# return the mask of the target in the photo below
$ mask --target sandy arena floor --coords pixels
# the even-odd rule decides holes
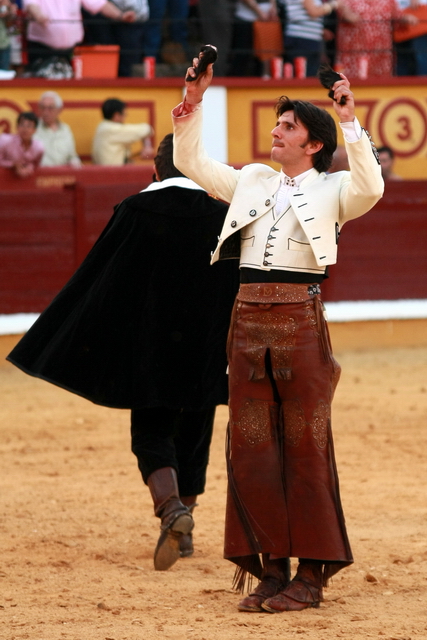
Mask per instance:
[[[320,608],[289,614],[246,614],[235,610],[240,596],[231,590],[233,566],[221,558],[226,482],[224,442],[227,415],[225,406],[218,409],[206,494],[200,497],[195,516],[195,555],[179,561],[167,572],[154,572],[151,556],[158,536],[158,520],[154,517],[148,491],[143,485],[129,446],[129,412],[101,408],[44,382],[30,378],[3,360],[18,337],[0,337],[0,378],[1,400],[0,446],[2,481],[0,496],[0,639],[8,640],[230,640],[352,639],[406,640],[427,639],[427,515],[426,492],[427,464],[427,345],[419,346],[410,331],[407,346],[361,349],[338,338],[335,352],[344,370],[334,403],[333,421],[342,499],[356,563],[333,578]]]

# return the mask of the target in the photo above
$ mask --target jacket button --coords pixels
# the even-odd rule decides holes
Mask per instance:
[[[267,199],[265,202],[265,206],[269,206],[271,201],[269,200],[271,199]]]
[[[249,213],[250,216],[252,217],[256,216],[257,213],[256,210],[251,210]]]
[[[231,227],[233,227],[233,228],[237,226],[237,223],[234,219],[231,223]]]

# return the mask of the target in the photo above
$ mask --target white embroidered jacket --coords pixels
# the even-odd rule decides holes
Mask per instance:
[[[303,180],[298,191],[290,196],[291,207],[307,238],[319,267],[335,263],[337,259],[337,242],[340,230],[344,223],[369,211],[382,196],[384,187],[380,166],[374,154],[368,134],[364,130],[359,141],[346,144],[351,172],[345,171],[330,174],[320,173],[314,170]],[[239,170],[210,158],[204,148],[202,138],[202,107],[187,116],[173,117],[174,129],[174,165],[185,175],[190,178],[210,193],[230,204],[218,244],[212,255],[212,263],[223,257],[237,257],[234,248],[230,249],[230,240],[236,239],[234,234],[272,210],[280,184],[280,174],[269,166],[261,164],[250,164]],[[269,268],[280,268],[281,262],[280,250],[277,246],[275,253],[275,266]],[[289,243],[283,243],[283,260],[289,260]],[[257,229],[257,225],[252,225],[252,230]],[[240,232],[236,240],[240,243]]]

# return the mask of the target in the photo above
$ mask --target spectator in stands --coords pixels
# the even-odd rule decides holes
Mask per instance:
[[[30,19],[27,32],[28,50],[28,59],[30,66],[35,64],[37,60],[49,58],[53,56],[60,56],[66,58],[70,63],[74,46],[83,40],[83,26],[81,12],[81,7],[94,14],[100,12],[104,15],[113,19],[132,23],[135,19],[135,13],[131,11],[122,11],[108,0],[23,0],[23,7],[27,12]]]
[[[162,39],[162,32],[163,20],[167,14],[169,21],[169,39],[179,47],[181,55],[181,59],[176,61],[185,62],[191,58],[188,46],[188,26],[189,0],[149,0],[149,19],[144,26],[144,50],[145,56],[155,57],[158,62],[161,62],[160,55],[160,51]]]
[[[406,15],[400,10],[396,0],[377,0],[371,3],[364,0],[342,0],[339,10],[339,23],[337,39],[337,63],[340,69],[350,78],[358,78],[363,79],[374,76],[391,76],[393,72],[393,57],[392,22],[399,21],[409,24],[415,24],[417,20],[414,16]]]
[[[201,22],[202,38],[204,43],[213,43],[218,49],[218,59],[215,63],[216,76],[226,76],[228,69],[228,57],[231,45],[232,31],[232,4],[231,0],[199,0],[198,5],[198,9]]]
[[[393,172],[394,160],[394,152],[389,146],[383,146],[377,149],[379,155],[379,159],[381,166],[381,170],[384,181],[399,181],[404,179]]]
[[[274,21],[278,20],[278,13],[276,0],[259,1],[257,0],[239,0],[236,5],[234,16],[232,44],[232,49],[229,76],[262,76],[264,69],[262,61],[256,58],[254,54],[253,25],[254,21]]]
[[[140,17],[133,23],[120,22],[106,17],[100,13],[93,15],[83,9],[82,12],[85,37],[84,42],[85,45],[118,45],[120,49],[118,72],[118,77],[128,77],[132,76],[132,69],[133,65],[141,63],[143,55],[143,49],[144,19]],[[148,17],[148,3],[147,5],[147,19]]]
[[[153,151],[151,137],[154,133],[152,127],[147,123],[130,124],[125,123],[126,115],[126,103],[116,98],[109,98],[102,105],[103,120],[98,126],[93,140],[92,157],[94,163],[101,165],[122,165],[130,161],[130,145],[138,140],[142,141],[141,159],[153,158]]]
[[[336,39],[338,24],[338,17],[337,10],[333,10],[329,15],[325,16],[323,23],[324,28],[323,32],[324,48],[324,56],[325,60],[331,67],[335,67],[336,47]]]
[[[0,149],[0,166],[12,168],[18,176],[25,177],[30,176],[40,164],[44,150],[43,144],[38,140],[33,139],[38,123],[38,119],[35,113],[31,112],[23,112],[19,114],[17,121],[17,134],[4,134],[1,136]]]
[[[328,173],[332,173],[340,171],[348,171],[350,170],[347,152],[344,145],[338,145],[332,156],[332,163],[329,169]]]
[[[35,139],[41,140],[45,149],[41,164],[41,166],[48,166],[71,165],[75,167],[80,167],[82,163],[76,152],[74,137],[69,125],[59,120],[59,116],[63,107],[63,102],[59,94],[53,91],[47,91],[42,94],[39,101],[38,108],[40,117],[35,136]]]
[[[426,33],[411,39],[396,43],[395,47],[397,55],[397,75],[427,75],[427,24],[426,27]],[[401,10],[410,9],[416,9],[422,5],[427,5],[427,0],[397,0],[399,6]]]
[[[8,0],[0,0],[0,70],[10,70],[10,40],[8,32],[8,20],[13,17],[16,13],[17,8],[15,3]]]
[[[285,0],[286,12],[285,39],[285,50],[286,60],[293,63],[296,58],[303,57],[307,60],[306,75],[310,77],[315,76],[320,65],[323,49],[324,18],[338,8],[339,4],[337,0],[331,0],[322,4],[322,0]]]

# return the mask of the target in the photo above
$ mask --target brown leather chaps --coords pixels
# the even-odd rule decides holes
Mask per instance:
[[[228,430],[228,488],[225,536],[225,557],[237,564],[240,569],[240,587],[247,573],[261,578],[260,554],[268,554],[273,558],[292,557],[314,559],[324,562],[324,582],[340,569],[353,561],[341,505],[331,429],[331,403],[341,369],[332,354],[328,330],[319,296],[307,284],[242,284],[237,297],[230,328],[228,348],[229,366],[229,398],[230,418]]]

